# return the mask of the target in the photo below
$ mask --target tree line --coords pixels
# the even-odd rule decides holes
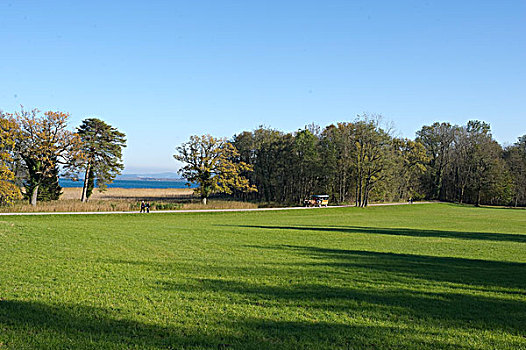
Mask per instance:
[[[415,140],[395,137],[392,129],[383,124],[381,116],[363,114],[353,121],[333,124],[322,128],[313,124],[290,134],[266,126],[234,135],[230,140],[215,138],[209,135],[195,136],[178,148],[174,157],[186,164],[179,173],[191,182],[200,185],[196,190],[204,200],[213,192],[228,193],[237,199],[292,204],[299,204],[311,194],[328,194],[334,202],[352,203],[363,208],[373,201],[391,201],[428,199],[463,203],[499,205],[526,205],[526,135],[521,137],[512,145],[503,148],[492,136],[489,124],[474,119],[465,125],[454,125],[445,122],[426,125],[416,132]]]
[[[414,140],[395,136],[392,128],[383,123],[381,116],[363,114],[353,121],[332,124],[323,128],[313,124],[289,133],[263,126],[251,131],[244,131],[229,138],[216,138],[210,135],[194,136],[177,148],[174,158],[184,163],[179,172],[190,184],[197,184],[196,192],[205,202],[213,193],[224,193],[236,199],[285,204],[300,204],[312,194],[328,194],[336,203],[352,203],[363,208],[373,201],[391,201],[428,199],[463,203],[526,206],[526,135],[519,137],[515,144],[503,147],[492,137],[490,125],[482,121],[473,120],[464,125],[453,125],[444,121],[422,126]],[[98,118],[87,118],[74,130],[68,129],[69,113],[54,111],[22,110],[12,113],[0,112],[0,204],[7,204],[23,197],[35,206],[38,201],[58,199],[61,193],[59,175],[76,178],[83,173],[83,188],[80,200],[85,201],[91,196],[96,183],[102,191],[123,169],[122,150],[126,145],[125,134]]]
[[[86,118],[76,130],[68,129],[69,114],[58,111],[50,111],[43,113],[36,109],[26,110],[22,109],[14,113],[7,113],[0,111],[0,204],[9,204],[22,198],[27,199],[32,205],[36,205],[38,201],[57,200],[62,192],[58,179],[60,174],[77,180],[79,172],[84,174],[82,194],[80,200],[85,201],[90,197],[96,182],[99,188],[104,189],[124,168],[122,161],[122,148],[126,146],[125,134],[97,118]]]

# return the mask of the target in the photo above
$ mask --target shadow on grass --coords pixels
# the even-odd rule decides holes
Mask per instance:
[[[15,300],[1,300],[0,305],[0,344],[6,345],[10,348],[60,349],[85,348],[102,349],[106,348],[137,349],[151,348],[160,349],[220,349],[229,348],[236,343],[241,343],[242,339],[226,334],[200,332],[196,329],[178,328],[145,323],[119,318],[112,314],[112,310],[76,305],[49,305],[41,303]],[[11,338],[4,338],[7,334]]]
[[[526,264],[488,261],[445,257],[437,257],[295,246],[251,247],[256,248],[289,250],[310,256],[316,262],[301,265],[329,266],[334,268],[334,272],[347,271],[370,280],[369,287],[352,287],[352,276],[343,286],[340,278],[335,286],[330,280],[319,279],[313,283],[305,283],[305,279],[296,280],[292,275],[290,280],[284,276],[275,283],[257,283],[236,279],[197,279],[192,283],[179,284],[164,281],[159,283],[159,288],[180,292],[202,292],[233,293],[243,295],[241,299],[253,306],[266,307],[289,307],[303,309],[319,309],[339,313],[343,312],[387,322],[396,320],[411,324],[415,323],[430,329],[456,328],[460,329],[499,330],[518,336],[524,333],[524,324],[526,288]],[[429,286],[430,290],[412,290],[411,280],[406,281],[407,288],[401,288],[398,282],[395,288],[389,288],[389,279],[401,275],[445,283],[440,291],[434,291],[435,285]],[[470,285],[499,287],[491,290],[470,289]],[[465,285],[462,292],[456,292],[457,286],[450,287],[449,282]],[[280,276],[280,271],[276,270],[276,276]],[[413,283],[422,283],[415,279]]]
[[[139,344],[143,346],[166,345],[175,337],[171,329],[149,325],[134,321],[121,319],[114,319],[110,317],[111,311],[98,308],[75,305],[48,305],[43,303],[14,300],[0,300],[0,324],[4,330],[4,334],[13,333],[13,339],[3,341],[15,348],[30,344],[29,348],[68,348],[67,344],[76,346],[92,343],[106,343]],[[51,335],[51,339],[47,339]]]
[[[335,271],[353,271],[366,278],[371,278],[370,288],[353,287],[352,280],[332,282],[314,275],[308,280],[289,280],[278,267],[274,273],[282,279],[258,281],[252,278],[260,276],[256,267],[252,274],[236,275],[230,279],[208,278],[192,278],[186,283],[177,283],[164,280],[156,283],[168,301],[172,292],[182,296],[187,292],[194,298],[207,291],[206,300],[196,300],[206,307],[202,317],[180,321],[173,315],[165,325],[126,319],[127,316],[116,310],[77,305],[54,305],[16,300],[0,300],[0,342],[12,349],[24,348],[69,349],[73,348],[152,349],[323,349],[397,348],[402,349],[467,348],[490,342],[496,348],[519,348],[525,345],[523,320],[526,310],[524,298],[524,264],[459,259],[285,245],[253,248],[278,250],[292,254],[306,255],[313,266],[333,266]],[[396,273],[433,280],[462,282],[465,277],[475,274],[474,282],[507,286],[507,280],[494,275],[499,271],[516,276],[515,288],[523,288],[516,294],[470,292],[465,290],[461,293],[415,290],[396,288],[390,288],[385,279]],[[145,261],[112,260],[116,264],[143,265],[162,268],[158,263]],[[249,315],[228,312],[230,305],[241,306]],[[385,278],[377,284],[373,278]],[[352,318],[356,324],[346,324]],[[478,332],[468,336],[474,329]],[[512,338],[502,333],[512,334]]]
[[[15,300],[1,300],[0,305],[0,344],[8,348],[61,349],[91,348],[96,349],[247,349],[339,349],[371,347],[377,344],[387,344],[400,335],[398,329],[377,326],[352,326],[339,323],[306,321],[286,321],[249,317],[239,317],[235,319],[223,319],[219,324],[209,320],[195,320],[204,327],[176,327],[162,326],[118,318],[110,310],[76,305],[50,305],[34,302]],[[397,340],[406,348],[415,344],[410,338]]]
[[[315,231],[326,232],[353,233],[374,234],[400,236],[421,237],[434,237],[449,238],[469,240],[483,240],[494,241],[511,242],[526,243],[526,234],[520,234],[491,233],[477,232],[448,231],[438,230],[415,229],[405,228],[382,228],[355,226],[333,226],[329,227],[321,226],[273,226],[251,225],[239,225],[238,227],[262,229],[281,230]]]
[[[526,263],[496,261],[450,257],[441,257],[424,255],[406,254],[323,248],[306,246],[282,245],[278,246],[247,246],[251,248],[273,250],[290,250],[308,256],[311,260],[300,265],[331,267],[333,271],[343,273],[357,271],[361,273],[368,272],[380,273],[387,278],[393,278],[397,276],[403,276],[437,282],[445,282],[469,286],[479,289],[495,287],[491,290],[501,293],[526,295]]]
[[[470,328],[489,331],[500,330],[519,336],[524,332],[523,319],[526,312],[526,304],[521,300],[460,293],[412,291],[400,289],[369,289],[335,286],[320,284],[290,283],[286,285],[271,285],[219,279],[199,279],[197,285],[193,283],[193,290],[189,290],[189,285],[163,282],[161,288],[174,291],[202,291],[239,294],[245,296],[241,299],[253,307],[287,307],[296,310],[306,310],[309,314],[314,309],[332,312],[339,314],[343,312],[352,315],[359,315],[367,319],[390,323],[395,320],[402,323],[412,324],[416,323],[427,328]]]

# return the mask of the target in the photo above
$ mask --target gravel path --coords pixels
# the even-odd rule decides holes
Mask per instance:
[[[182,210],[163,210],[151,211],[150,214],[163,213],[198,213],[221,212],[238,212],[261,211],[293,210],[303,210],[326,209],[326,208],[308,207],[281,207],[277,208],[263,208],[241,209],[204,209]],[[113,211],[109,212],[29,212],[7,213],[0,213],[0,216],[39,215],[95,215],[118,214],[140,214],[140,211]],[[369,206],[382,206],[405,205],[410,205],[406,202],[400,202],[396,203],[385,203],[369,204]],[[336,208],[354,207],[354,205],[347,205],[343,206],[331,206],[327,208]],[[434,202],[415,202],[412,204],[428,204]]]

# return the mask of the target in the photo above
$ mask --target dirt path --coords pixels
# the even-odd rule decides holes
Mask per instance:
[[[222,212],[237,212],[260,211],[296,210],[314,210],[316,209],[321,210],[327,208],[307,207],[282,207],[280,208],[262,208],[240,209],[204,209],[182,210],[163,210],[151,211],[150,214],[163,213],[199,213]],[[118,214],[140,214],[140,211],[112,211],[108,212],[40,212],[18,213],[0,213],[0,216],[38,215],[95,215]],[[370,207],[377,206],[411,205],[406,202],[399,202],[397,203],[385,203],[369,204]],[[343,206],[331,206],[327,209],[334,208],[355,207],[352,205],[347,205]],[[414,202],[413,205],[422,204],[429,204],[434,202]]]

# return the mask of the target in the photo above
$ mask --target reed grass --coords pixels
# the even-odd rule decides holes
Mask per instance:
[[[163,200],[167,201],[170,200],[189,199],[194,197],[192,189],[186,188],[150,189],[151,188],[109,188],[102,192],[95,190],[89,200],[113,200],[117,199],[122,200]],[[82,189],[80,188],[63,188],[63,193],[60,200],[80,200]]]
[[[198,197],[194,197],[192,189],[138,189],[110,188],[103,192],[95,191],[88,202],[80,202],[81,188],[63,188],[63,194],[59,200],[46,202],[38,202],[37,206],[32,206],[26,201],[19,201],[11,206],[4,206],[0,207],[0,212],[95,212],[118,211],[136,211],[140,210],[140,204],[142,200],[150,202],[151,210],[205,209],[237,209],[258,208],[257,204],[246,202],[215,199],[210,200],[207,205],[203,205]]]
[[[257,204],[250,202],[235,201],[219,200],[210,200],[207,205],[203,205],[200,201],[195,201],[194,201],[184,204],[180,209],[189,209],[189,210],[193,209],[197,210],[202,209],[247,209],[258,208]]]

